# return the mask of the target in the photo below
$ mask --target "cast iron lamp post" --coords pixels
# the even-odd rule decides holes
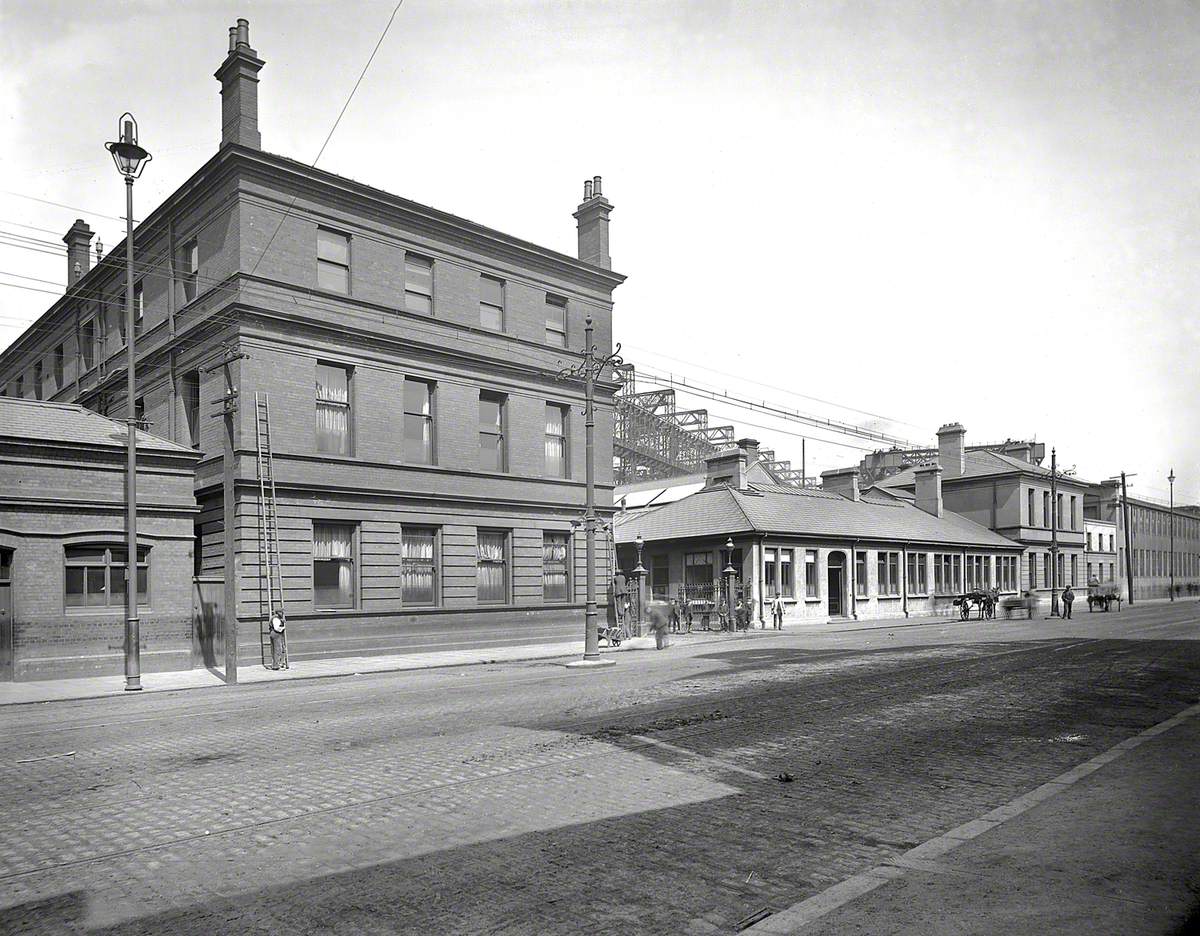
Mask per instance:
[[[734,544],[730,536],[725,545],[727,556],[727,564],[723,572],[726,582],[726,593],[727,615],[731,633],[737,634],[736,605],[734,593],[734,578],[736,571],[732,564],[732,555],[734,548]]]
[[[595,507],[594,402],[594,383],[606,368],[622,365],[623,361],[619,354],[621,347],[618,342],[615,352],[598,358],[593,340],[593,318],[588,314],[585,323],[585,345],[581,361],[576,365],[561,369],[556,377],[563,379],[583,380],[585,393],[585,471],[586,495],[583,522],[586,543],[585,646],[583,659],[567,664],[568,667],[579,668],[613,665],[615,661],[599,657],[596,598],[595,537],[597,522]]]
[[[127,464],[126,469],[127,551],[125,571],[125,595],[126,615],[125,638],[125,690],[140,691],[140,633],[138,613],[138,557],[136,491],[136,432],[138,424],[135,402],[135,342],[136,336],[133,227],[133,184],[152,157],[138,142],[136,121],[128,111],[119,120],[119,140],[105,144],[126,184],[126,275],[125,302],[127,378]]]
[[[647,572],[643,565],[642,558],[644,543],[643,536],[639,533],[635,539],[636,553],[636,565],[631,574],[635,577],[634,593],[636,597],[636,627],[637,633],[633,636],[641,636],[644,607],[644,601],[643,582]]]

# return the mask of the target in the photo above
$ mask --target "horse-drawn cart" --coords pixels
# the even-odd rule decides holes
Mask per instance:
[[[1111,606],[1115,601],[1119,611],[1122,598],[1120,586],[1116,582],[1105,583],[1093,582],[1088,585],[1087,598],[1090,612],[1094,611],[1097,607],[1106,612],[1110,610]]]
[[[978,589],[967,593],[960,597],[954,599],[953,603],[959,610],[961,620],[969,620],[972,611],[976,612],[977,619],[981,620],[995,617],[996,595],[991,591]]]
[[[999,605],[1006,619],[1012,619],[1016,612],[1023,611],[1031,621],[1037,608],[1037,600],[1031,591],[1026,591],[1018,595],[1008,595],[1000,600]]]

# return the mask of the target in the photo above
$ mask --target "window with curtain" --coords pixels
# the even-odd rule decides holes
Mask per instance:
[[[805,555],[805,575],[806,597],[811,598],[818,597],[817,550],[806,550]]]
[[[67,546],[64,551],[65,565],[65,604],[66,608],[123,607],[125,600],[125,578],[128,552],[124,547],[88,546]],[[138,605],[149,606],[149,547],[138,547],[137,583]]]
[[[564,532],[543,532],[543,561],[544,601],[567,601],[569,597],[569,567],[568,563],[570,539],[569,534]]]
[[[181,382],[181,393],[191,448],[200,449],[200,371],[192,371],[183,375]]]
[[[320,288],[345,294],[349,294],[350,276],[350,245],[349,236],[324,229],[317,229],[317,283]]]
[[[349,368],[319,363],[316,367],[316,428],[318,453],[351,455],[351,407],[350,390],[351,372]]]
[[[505,399],[503,395],[481,391],[479,401],[479,423],[480,465],[483,470],[504,471],[506,467],[504,436],[504,419]]]
[[[84,370],[91,370],[95,365],[95,357],[97,337],[96,332],[96,322],[95,318],[89,318],[81,324],[80,331],[79,346]]]
[[[432,528],[404,526],[402,533],[402,603],[407,606],[431,606],[437,603],[438,569],[436,551],[436,529]]]
[[[558,347],[567,347],[567,299],[551,295],[546,296],[546,343]]]
[[[506,603],[508,598],[508,568],[507,547],[508,533],[501,531],[479,531],[477,547],[477,600],[481,603]]]
[[[184,304],[196,298],[198,277],[198,244],[196,240],[192,239],[181,247],[179,252],[177,272],[180,304]]]
[[[779,553],[780,565],[779,588],[782,597],[795,597],[795,586],[793,562],[794,553],[793,549],[780,549]]]
[[[405,307],[407,311],[430,316],[433,314],[433,292],[432,259],[409,253],[405,257]]]
[[[928,591],[927,553],[909,553],[907,559],[908,566],[907,573],[909,594],[918,595],[927,595]]]
[[[496,331],[504,331],[504,281],[485,275],[481,275],[480,282],[480,324],[484,328]]]
[[[354,550],[355,526],[347,524],[313,523],[313,563],[314,609],[321,610],[354,608],[356,604],[355,559]]]
[[[868,565],[867,552],[858,550],[855,554],[855,581],[856,595],[859,597],[867,597],[869,592],[868,569]]]
[[[763,571],[764,593],[767,597],[774,597],[777,593],[778,586],[777,577],[777,551],[772,548],[765,548],[763,554]]]
[[[546,475],[553,477],[569,477],[567,454],[566,427],[566,408],[555,404],[547,404],[545,408],[545,451]]]
[[[404,383],[404,447],[403,456],[405,461],[421,464],[435,464],[434,438],[433,385],[425,381],[408,378]]]

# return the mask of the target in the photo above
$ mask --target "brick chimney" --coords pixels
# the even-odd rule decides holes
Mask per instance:
[[[77,219],[62,239],[67,246],[67,255],[68,269],[67,282],[68,288],[73,285],[90,270],[91,264],[90,242],[95,234],[83,219]]]
[[[965,428],[958,422],[941,426],[937,433],[939,454],[939,462],[947,478],[961,477],[965,472]]]
[[[860,501],[859,476],[857,467],[844,468],[826,471],[821,473],[821,489],[827,491],[839,494],[853,501]]]
[[[915,505],[920,509],[936,517],[942,517],[944,512],[941,485],[942,468],[939,464],[917,466],[914,470],[915,486]]]
[[[737,440],[736,445],[746,453],[746,459],[748,467],[752,466],[757,463],[760,457],[759,446],[759,441],[752,438],[744,438]]]
[[[580,260],[605,269],[612,269],[609,248],[609,215],[614,208],[602,194],[600,175],[590,180],[585,180],[583,201],[572,216],[577,219],[578,237],[578,255]]]
[[[739,447],[725,449],[706,458],[706,488],[728,486],[736,490],[745,490],[747,486],[747,456],[744,449]]]
[[[233,143],[261,150],[261,137],[258,126],[257,75],[265,63],[249,45],[249,25],[247,19],[238,19],[236,26],[229,28],[229,54],[214,75],[221,83],[222,108],[222,146]]]

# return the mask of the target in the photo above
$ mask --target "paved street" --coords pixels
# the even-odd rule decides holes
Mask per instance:
[[[1073,621],[859,624],[623,656],[616,668],[579,674],[548,660],[3,708],[0,715],[5,744],[0,829],[0,931],[119,933],[728,933],[761,908],[781,910],[987,813],[1186,709],[1200,697],[1200,603],[1190,602],[1079,616]],[[1188,886],[1200,883],[1200,857],[1193,843],[1182,854],[1164,849],[1143,862],[1162,887],[1121,932],[1163,933],[1192,906]],[[1181,764],[1196,764],[1196,731],[1161,737]],[[1196,812],[1194,785],[1161,802]],[[1036,897],[1051,906],[1064,898],[1047,887]]]

